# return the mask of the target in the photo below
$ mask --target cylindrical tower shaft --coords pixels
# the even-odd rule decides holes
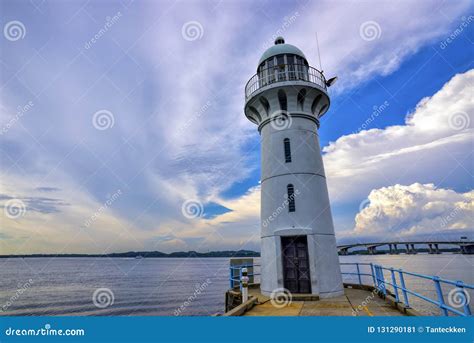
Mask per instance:
[[[267,50],[262,57],[257,73],[247,84],[245,113],[249,120],[257,124],[261,135],[262,174],[261,181],[261,263],[262,267],[261,284],[261,292],[269,295],[277,289],[284,288],[294,293],[308,293],[326,297],[341,295],[343,291],[333,224],[325,175],[318,137],[319,118],[328,110],[329,102],[324,76],[317,70],[309,66],[302,52],[295,47],[284,43],[283,39],[277,39],[275,46]]]

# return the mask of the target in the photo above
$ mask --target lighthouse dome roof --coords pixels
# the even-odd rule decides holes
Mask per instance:
[[[300,56],[306,60],[306,58],[303,52],[298,48],[290,44],[286,44],[283,38],[284,37],[277,37],[275,41],[275,45],[274,45],[266,50],[263,54],[259,61],[259,65],[264,61],[273,56],[279,55],[282,54],[292,54]]]

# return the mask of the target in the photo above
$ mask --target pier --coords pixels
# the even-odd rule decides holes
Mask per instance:
[[[242,314],[245,316],[396,316],[417,315],[414,311],[407,313],[401,311],[388,301],[377,296],[371,296],[371,291],[368,289],[346,288],[343,296],[326,299],[313,300],[309,299],[299,299],[294,296],[292,302],[280,307],[276,307],[271,303],[271,299],[267,296],[260,294],[259,290],[254,288],[250,290],[250,295],[254,297],[255,301],[255,306]]]
[[[468,294],[474,290],[474,285],[430,275],[421,274],[371,263],[339,263],[345,269],[340,272],[348,278],[344,284],[344,290],[342,295],[335,297],[327,297],[306,293],[292,293],[286,288],[275,289],[270,296],[261,292],[259,283],[247,283],[250,275],[252,281],[261,274],[255,272],[255,266],[252,259],[234,259],[229,267],[231,288],[226,292],[224,316],[418,316],[427,314],[422,314],[412,307],[412,299],[416,298],[435,306],[439,309],[439,315],[450,316],[472,316]],[[428,281],[435,292],[437,298],[430,298],[425,294],[421,294],[410,288],[407,278]],[[447,300],[443,294],[443,288],[450,289]],[[247,274],[250,267],[252,272]]]

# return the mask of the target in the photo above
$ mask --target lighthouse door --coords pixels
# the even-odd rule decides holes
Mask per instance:
[[[307,236],[290,236],[288,237],[282,237],[282,251],[283,267],[284,287],[293,293],[311,293],[311,288],[309,264],[307,241]]]

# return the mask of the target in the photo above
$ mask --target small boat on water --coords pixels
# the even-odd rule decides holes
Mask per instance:
[[[137,255],[136,254],[135,259],[143,259],[143,256],[139,255]]]

